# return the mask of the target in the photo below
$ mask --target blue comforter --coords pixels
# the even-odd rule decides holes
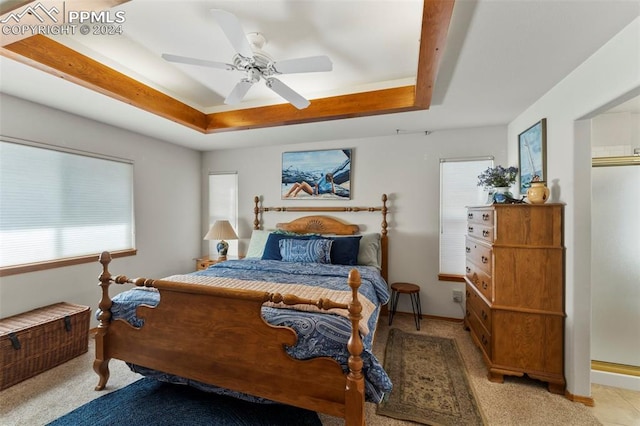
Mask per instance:
[[[351,325],[349,319],[333,314],[304,312],[287,309],[263,307],[262,314],[266,321],[273,325],[292,327],[298,333],[298,341],[296,345],[286,349],[291,356],[298,359],[307,359],[316,357],[327,356],[336,360],[342,365],[344,372],[348,371],[348,360],[349,354],[346,347],[350,335]],[[336,290],[348,290],[347,277],[353,266],[307,263],[298,263],[269,260],[246,259],[244,260],[231,260],[217,264],[193,274],[201,275],[283,283],[288,284],[313,284]],[[375,268],[364,266],[356,266],[361,275],[362,282],[359,292],[378,306],[368,323],[370,333],[363,337],[364,349],[362,356],[367,401],[379,403],[392,387],[391,381],[380,363],[372,353],[373,338],[381,304],[388,303],[389,295],[387,284]],[[136,307],[142,304],[156,306],[159,301],[159,294],[155,289],[135,288],[113,297],[112,315],[114,319],[125,319],[133,325],[139,327],[143,325],[143,321],[135,316]],[[176,383],[187,384],[206,391],[231,395],[252,401],[267,402],[261,399],[227,390],[134,365],[130,365],[132,370],[155,379]]]

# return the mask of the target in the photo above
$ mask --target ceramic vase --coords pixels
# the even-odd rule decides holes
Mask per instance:
[[[530,187],[527,191],[527,198],[531,204],[544,204],[549,197],[550,192],[546,185],[545,181],[538,181],[536,182],[532,182]]]
[[[508,198],[512,198],[513,197],[510,191],[510,187],[495,187],[494,190],[493,197],[493,201],[496,203],[502,204],[507,202]]]
[[[222,240],[217,243],[216,247],[219,256],[226,256],[228,251],[229,244],[226,241]]]

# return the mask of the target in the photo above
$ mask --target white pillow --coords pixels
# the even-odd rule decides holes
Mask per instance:
[[[262,258],[263,253],[269,234],[273,231],[269,230],[253,230],[252,233],[248,249],[245,258]]]

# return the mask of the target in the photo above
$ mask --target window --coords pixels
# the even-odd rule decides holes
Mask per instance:
[[[493,166],[493,157],[484,157],[480,158],[460,159],[440,159],[440,239],[439,244],[440,262],[439,271],[441,280],[461,281],[465,273],[465,257],[466,213],[466,206],[481,204],[487,197],[487,192],[477,185],[478,175],[487,168]]]
[[[209,175],[209,226],[213,225],[216,220],[228,220],[238,235],[238,217],[237,212],[238,188],[237,173],[232,173],[213,173]],[[228,241],[229,245],[228,256],[237,256],[238,252],[238,240]],[[209,253],[212,255],[217,253],[216,245],[218,241],[210,241]]]
[[[133,164],[127,161],[108,158],[82,152],[16,141],[4,137],[0,144],[0,270],[4,275],[65,265],[51,263],[65,259],[87,257],[86,261],[95,261],[95,255],[104,250],[114,251],[134,250],[133,179]],[[25,270],[16,266],[30,264]],[[48,265],[34,268],[32,264]],[[68,264],[84,262],[76,261]]]

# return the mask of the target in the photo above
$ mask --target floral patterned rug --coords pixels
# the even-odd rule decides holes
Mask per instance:
[[[390,331],[386,347],[384,366],[394,385],[392,392],[377,408],[377,414],[399,419],[412,421],[429,425],[484,425],[483,418],[469,383],[466,370],[454,339],[407,333],[393,327]]]

